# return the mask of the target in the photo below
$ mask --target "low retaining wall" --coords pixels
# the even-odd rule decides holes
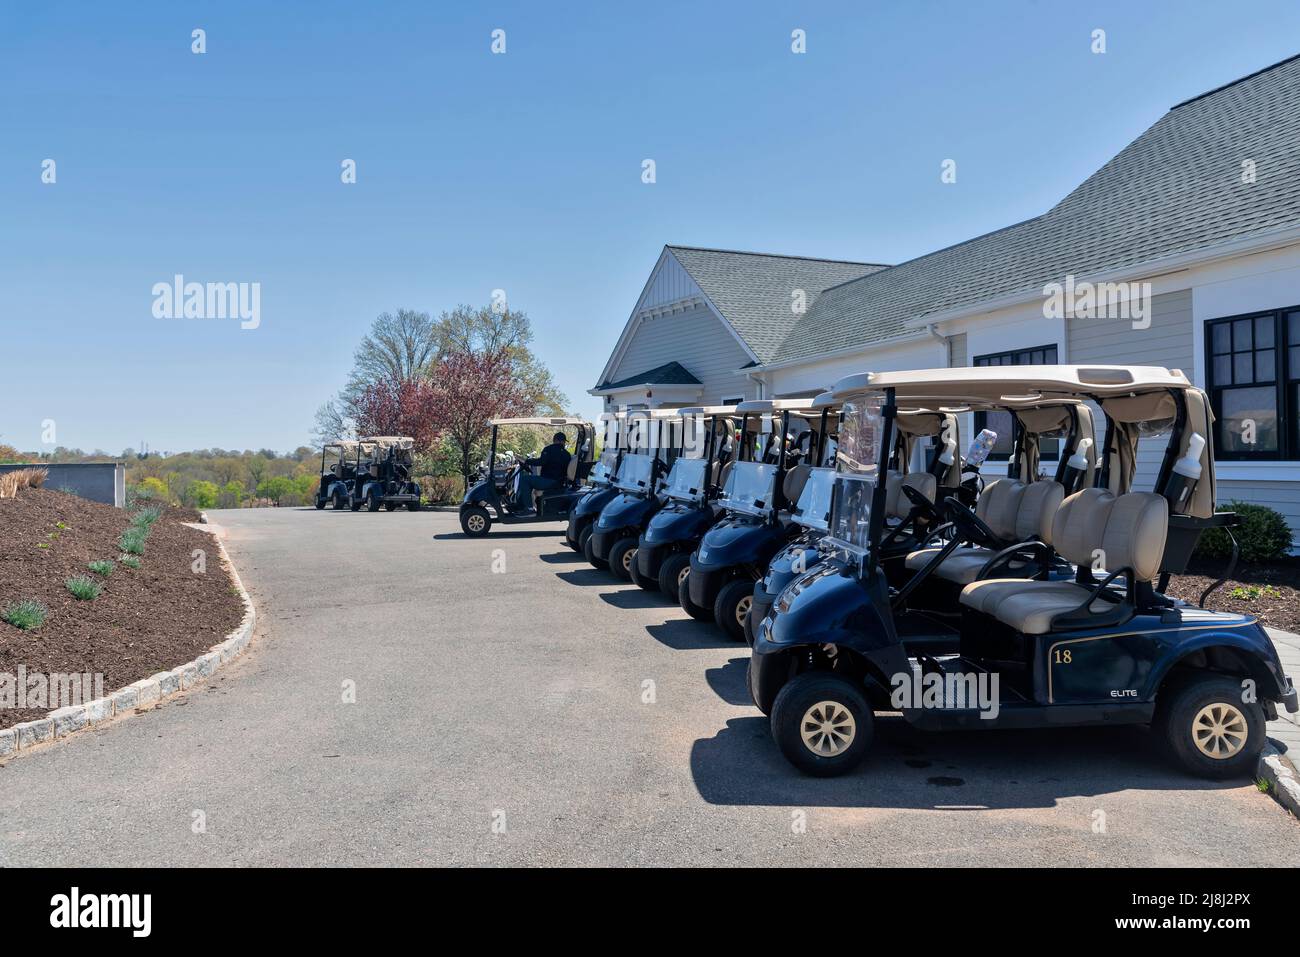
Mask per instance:
[[[58,463],[8,464],[0,465],[0,473],[33,468],[45,469],[48,474],[44,487],[53,490],[66,490],[86,499],[118,507],[125,507],[125,463]]]

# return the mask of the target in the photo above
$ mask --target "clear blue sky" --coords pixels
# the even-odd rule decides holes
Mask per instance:
[[[654,3],[58,2],[0,5],[0,371],[0,442],[40,449],[42,420],[55,419],[59,444],[117,451],[146,439],[154,449],[294,447],[307,441],[315,408],[341,386],[356,342],[379,311],[486,303],[496,287],[533,318],[539,353],[578,411],[598,408],[587,394],[665,242],[894,263],[1042,212],[1177,102],[1300,51],[1300,4],[980,2]],[[262,327],[153,318],[151,287],[178,273],[197,281],[261,282]],[[958,184],[940,184],[940,162],[958,160]],[[358,184],[340,184],[342,159],[358,161]],[[207,54],[189,52],[194,27],[207,30]],[[491,55],[490,32],[506,29],[507,54]],[[790,53],[792,29],[807,30],[807,54]],[[1090,32],[1106,29],[1108,53],[1090,53]],[[642,159],[657,160],[658,183],[641,184]],[[57,160],[57,185],[40,183],[43,159]]]

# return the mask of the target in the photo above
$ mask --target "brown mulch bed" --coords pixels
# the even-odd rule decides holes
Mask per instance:
[[[153,525],[137,570],[119,564],[106,580],[86,568],[91,560],[120,558],[119,538],[130,522],[130,512],[44,489],[26,489],[15,498],[0,499],[0,610],[17,601],[35,599],[50,609],[44,625],[26,632],[0,620],[0,673],[15,675],[20,664],[28,674],[102,674],[105,695],[158,671],[171,669],[203,654],[240,625],[244,607],[211,536],[180,523],[198,519],[193,510],[167,509]],[[103,592],[94,600],[76,600],[66,588],[65,579],[81,574],[103,583]],[[49,709],[0,707],[0,729],[43,716]],[[206,552],[206,570],[202,575],[191,570],[194,549]]]
[[[1239,563],[1232,577],[1210,596],[1206,603],[1208,609],[1253,615],[1266,625],[1291,632],[1300,633],[1300,559],[1284,559],[1267,564],[1253,565]],[[1165,594],[1196,603],[1204,589],[1210,586],[1227,568],[1226,561],[1198,560],[1193,561],[1186,574],[1172,577]]]

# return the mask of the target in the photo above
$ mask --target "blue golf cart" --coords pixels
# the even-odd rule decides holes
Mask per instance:
[[[1265,723],[1280,707],[1296,712],[1297,694],[1265,629],[1252,616],[1207,610],[1162,594],[1169,575],[1183,572],[1197,539],[1205,528],[1231,528],[1235,516],[1217,512],[1208,398],[1179,372],[1156,367],[1023,366],[865,373],[840,380],[833,393],[843,403],[840,444],[827,539],[842,555],[795,579],[756,628],[749,686],[769,717],[780,753],[804,773],[822,776],[846,773],[869,752],[875,711],[894,711],[918,727],[934,730],[1149,724],[1181,768],[1216,779],[1249,774],[1264,743]],[[884,475],[900,409],[954,409],[1024,397],[1091,401],[1101,408],[1107,421],[1095,483],[1064,498],[1051,519],[1051,543],[1029,539],[995,553],[958,595],[959,618],[943,619],[912,607],[881,571],[887,486]],[[1141,446],[1166,435],[1150,492],[1134,490]],[[985,533],[976,514],[951,497],[944,502],[948,518],[969,537]],[[957,645],[952,655],[911,650],[908,642],[915,636]],[[928,558],[915,576],[932,576],[960,545],[950,543]],[[1028,558],[1038,563],[1033,575],[1009,577],[998,571],[1001,563]],[[1074,567],[1074,575],[1065,581],[1051,573],[1058,557]]]

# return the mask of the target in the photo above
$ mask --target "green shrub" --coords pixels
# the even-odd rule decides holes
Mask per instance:
[[[94,600],[102,591],[102,585],[86,576],[75,576],[66,579],[65,584],[71,594],[79,600]]]
[[[1292,539],[1291,530],[1282,515],[1275,510],[1266,506],[1237,501],[1232,501],[1223,506],[1224,510],[1236,512],[1242,523],[1240,527],[1230,530],[1239,545],[1241,560],[1248,562],[1265,562],[1279,559],[1288,555]],[[1231,555],[1231,543],[1225,529],[1207,529],[1200,537],[1195,553],[1199,557],[1225,559]]]
[[[120,556],[119,561],[120,564],[131,569],[138,569],[141,564],[140,559],[133,555],[125,554]]]
[[[139,555],[144,553],[145,545],[148,535],[148,529],[144,527],[134,526],[123,532],[118,544],[122,551],[131,554]]]
[[[155,505],[150,505],[139,508],[132,517],[131,522],[133,526],[140,528],[148,528],[162,515],[162,508]]]
[[[101,576],[106,578],[111,575],[114,570],[115,566],[114,562],[110,560],[97,560],[89,562],[87,567],[91,571]]]
[[[42,603],[32,600],[26,600],[9,604],[0,615],[7,623],[21,630],[32,630],[43,624],[48,614],[48,609]]]

